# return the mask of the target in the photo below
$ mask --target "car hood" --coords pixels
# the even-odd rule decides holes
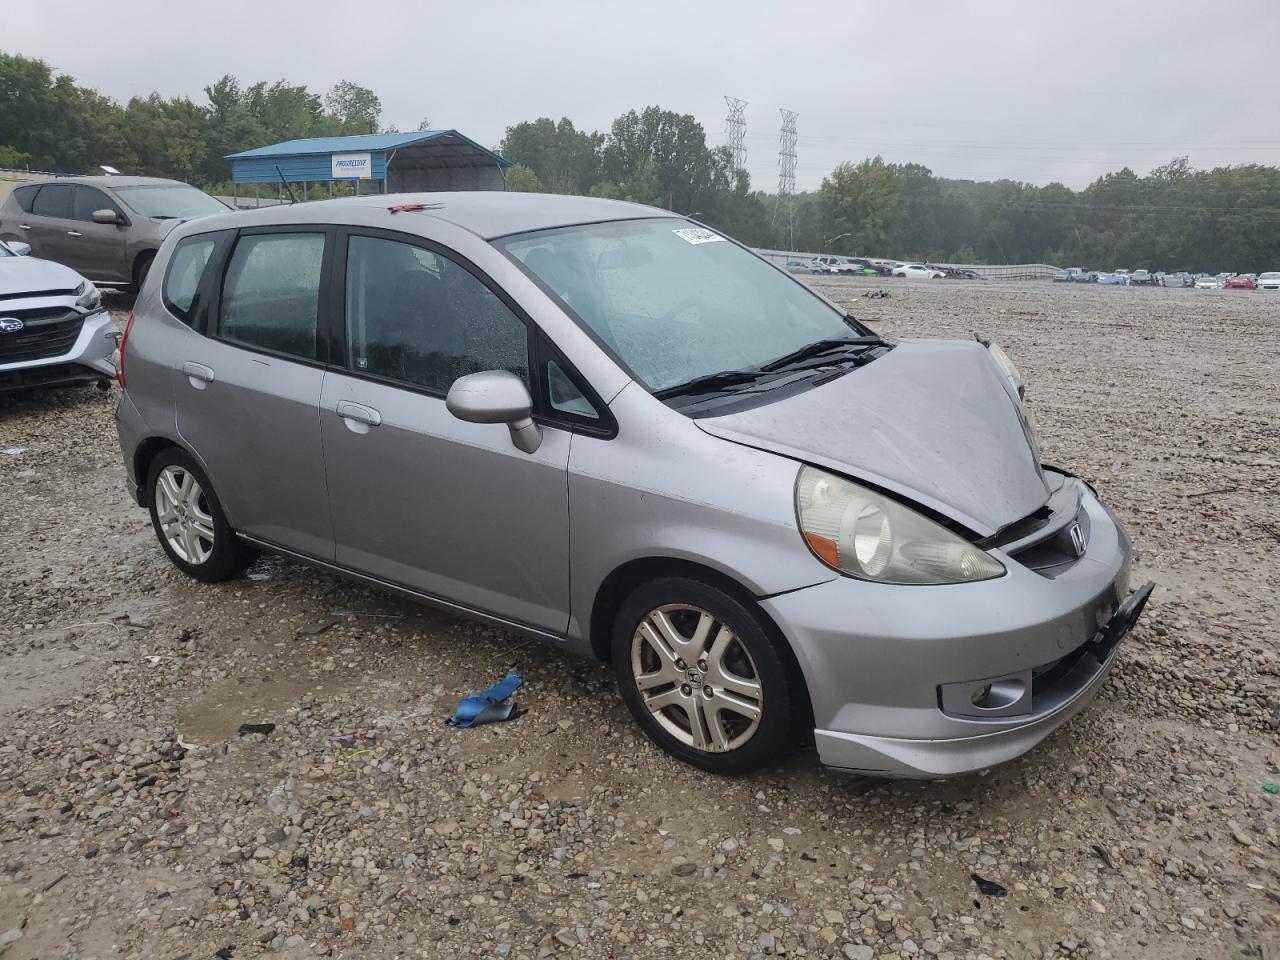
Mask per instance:
[[[979,342],[906,340],[875,361],[811,390],[737,413],[694,421],[702,430],[717,437],[821,466],[885,489],[957,521],[985,538],[1042,507],[1050,494],[1033,440],[1016,399],[1017,394]]]
[[[28,256],[18,257],[0,257],[0,296],[11,296],[30,292],[71,291],[84,281],[76,271],[57,263]]]

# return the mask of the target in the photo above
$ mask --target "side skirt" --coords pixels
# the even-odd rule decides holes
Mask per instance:
[[[565,643],[566,637],[503,618],[445,599],[418,591],[393,582],[366,575],[346,567],[286,548],[271,542],[237,532],[238,538],[268,552],[289,557],[329,571],[355,581],[378,588],[414,601],[507,629],[525,636],[561,645]]]

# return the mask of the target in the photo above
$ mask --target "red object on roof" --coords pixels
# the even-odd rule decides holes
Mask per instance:
[[[428,204],[420,202],[406,202],[391,205],[387,208],[391,214],[395,214],[400,212],[419,211],[427,209]]]

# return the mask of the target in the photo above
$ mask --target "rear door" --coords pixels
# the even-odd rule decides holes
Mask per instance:
[[[182,438],[203,462],[233,527],[243,533],[311,557],[332,560],[333,542],[321,450],[318,415],[326,347],[321,335],[321,283],[332,238],[332,228],[307,225],[247,230],[228,236],[217,258],[220,269],[210,287],[210,303],[201,336],[188,337],[178,357],[177,426]],[[182,269],[181,247],[170,260],[169,272]]]
[[[61,263],[78,270],[78,265],[70,257],[68,233],[76,228],[76,224],[71,215],[75,187],[71,184],[59,183],[46,183],[40,189],[33,202],[30,217],[23,221],[30,229],[24,232],[35,256]]]
[[[123,218],[123,213],[118,205],[103,191],[91,186],[76,185],[71,214],[74,225],[67,233],[67,249],[69,258],[83,275],[94,281],[121,283],[129,281],[126,259],[125,227],[121,223],[101,224],[94,222],[92,214],[97,210],[108,209]]]
[[[479,272],[446,249],[399,233],[352,230],[340,232],[333,300],[346,319],[335,328],[335,354],[342,353],[345,370],[335,363],[325,381],[320,414],[338,563],[386,581],[557,636],[566,630],[569,608],[567,467],[572,431],[546,425],[541,446],[532,455],[515,448],[506,425],[464,423],[447,412],[444,395],[457,377],[482,370],[506,369],[531,382],[530,328],[525,318]]]

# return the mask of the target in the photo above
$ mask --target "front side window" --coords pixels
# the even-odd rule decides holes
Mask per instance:
[[[70,217],[74,187],[68,184],[48,184],[41,188],[33,203],[31,212],[37,216],[66,219]]]
[[[205,269],[216,244],[214,236],[193,236],[180,241],[170,260],[163,288],[163,299],[169,310],[181,319],[188,319]]]
[[[497,243],[558,298],[652,393],[723,371],[756,369],[816,341],[850,336],[856,332],[837,310],[765,262],[713,232],[677,218],[593,224],[513,237]]]
[[[81,185],[76,187],[72,211],[72,219],[89,222],[93,220],[93,213],[98,210],[107,209],[119,215],[119,207],[103,192],[95,188]]]
[[[444,395],[457,378],[475,372],[501,369],[516,373],[529,383],[527,327],[491,290],[466,269],[446,257],[408,243],[372,237],[351,236],[348,247],[346,281],[346,340],[348,364],[355,371],[406,382]]]
[[[129,208],[141,216],[163,219],[185,219],[213,213],[226,213],[229,208],[220,201],[198,189],[183,183],[149,186],[115,187],[115,191]]]
[[[317,320],[320,282],[325,236],[318,233],[274,233],[241,236],[234,249],[224,278],[218,331],[222,337],[271,351],[311,360],[316,359]]]

